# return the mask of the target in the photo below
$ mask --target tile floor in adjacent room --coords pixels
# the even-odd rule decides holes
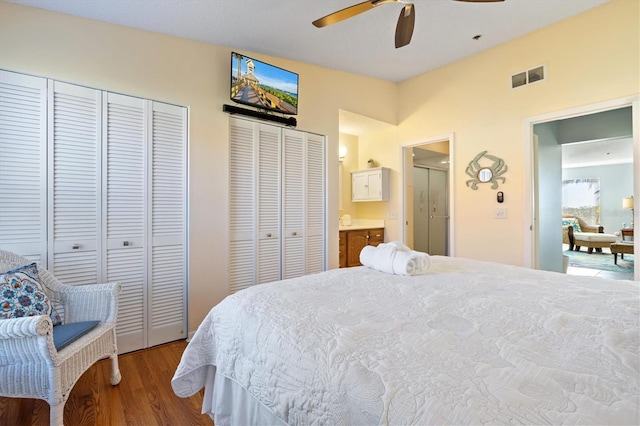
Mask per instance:
[[[588,276],[599,277],[603,278],[621,280],[634,280],[633,271],[629,272],[618,272],[595,269],[580,267],[575,267],[569,266],[567,270],[567,275]],[[569,246],[567,244],[563,244],[563,252],[568,250]]]
[[[611,279],[626,280],[633,280],[633,273],[621,272],[606,271],[595,269],[568,266],[567,275],[591,276]]]

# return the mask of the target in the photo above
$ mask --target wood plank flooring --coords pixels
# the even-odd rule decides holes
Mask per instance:
[[[173,392],[170,382],[186,345],[186,341],[178,341],[156,347],[119,356],[119,363],[122,379],[119,385],[112,387],[109,381],[111,367],[109,359],[100,361],[90,368],[75,385],[65,406],[64,421],[66,426],[160,425],[214,425],[209,415],[200,414],[202,403],[203,390],[189,398],[179,398]],[[49,405],[42,400],[30,399],[5,398],[0,397],[0,425],[49,425]]]

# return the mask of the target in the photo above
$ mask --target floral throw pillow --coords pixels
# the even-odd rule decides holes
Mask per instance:
[[[54,325],[61,324],[61,319],[57,312],[53,308],[49,299],[42,289],[36,263],[27,265],[5,272],[0,272],[0,319],[16,318],[39,315],[49,315]]]
[[[567,226],[571,226],[574,228],[574,232],[582,232],[579,222],[576,218],[563,218],[562,221],[562,225],[563,227]]]

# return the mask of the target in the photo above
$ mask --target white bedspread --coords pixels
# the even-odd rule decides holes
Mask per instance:
[[[476,261],[433,256],[429,273],[417,276],[394,276],[362,267],[333,270],[320,274],[257,286],[230,296],[210,311],[188,346],[171,383],[177,396],[188,397],[212,382],[206,380],[207,372],[213,370],[243,387],[270,412],[288,424],[314,425],[439,424],[640,424],[640,287],[637,282],[578,277]]]

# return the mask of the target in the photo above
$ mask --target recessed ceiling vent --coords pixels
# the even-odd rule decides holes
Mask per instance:
[[[524,86],[530,84],[542,81],[546,78],[546,66],[542,65],[517,73],[511,76],[511,88],[513,89]]]

